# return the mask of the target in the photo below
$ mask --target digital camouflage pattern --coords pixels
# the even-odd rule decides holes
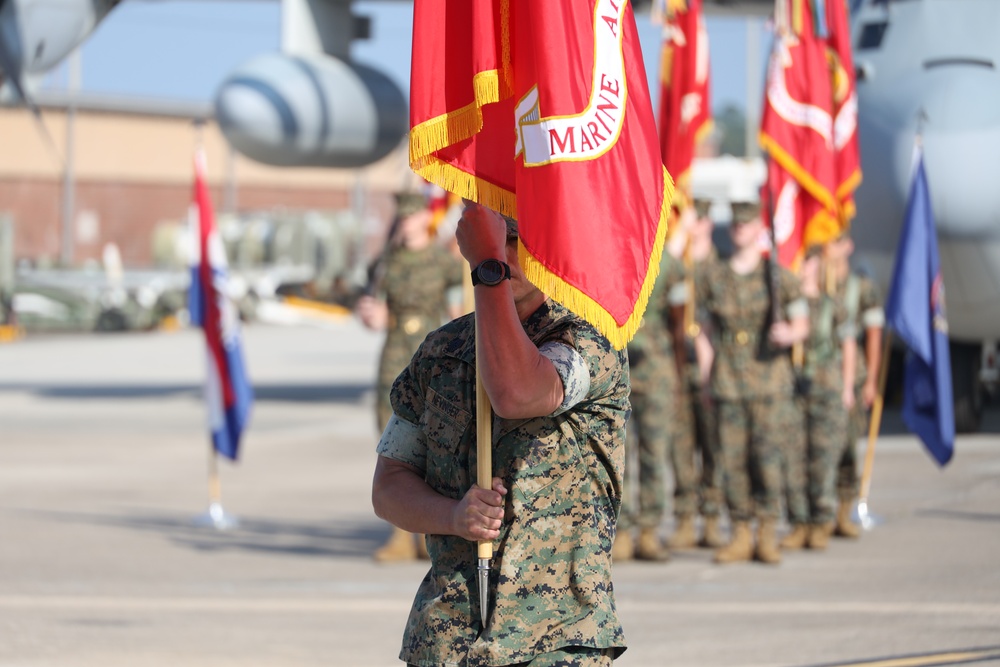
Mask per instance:
[[[636,526],[643,528],[657,528],[666,512],[667,460],[679,384],[672,346],[669,296],[672,288],[683,280],[683,267],[679,261],[663,253],[658,277],[646,311],[636,335],[627,346],[630,366],[632,415],[629,424],[626,460],[626,478],[619,529],[624,531]],[[634,462],[638,462],[637,471],[629,469]],[[634,446],[635,456],[630,452]]]
[[[386,302],[389,314],[386,338],[380,357],[376,391],[378,430],[383,430],[392,414],[389,393],[393,382],[406,366],[428,333],[440,326],[446,320],[446,293],[448,288],[461,285],[463,280],[464,263],[442,247],[433,244],[420,250],[413,250],[402,247],[392,248],[386,260],[385,274],[377,288]]]
[[[864,339],[868,328],[884,329],[885,323],[885,315],[878,287],[871,279],[858,273],[853,273],[837,284],[836,298],[845,310],[848,319],[858,337],[859,343],[858,365],[855,374],[855,386],[860,387],[868,377],[867,363],[864,352]],[[851,295],[856,301],[848,302],[848,281],[857,281],[856,286],[852,286]]]
[[[711,392],[714,397],[725,400],[787,396],[794,394],[794,378],[789,351],[774,348],[767,340],[770,306],[769,288],[763,260],[755,270],[745,275],[738,274],[724,261],[714,261],[696,276],[696,300],[708,316],[715,356],[711,378]],[[798,278],[786,269],[779,267],[779,302],[785,317],[807,316],[807,305],[801,296]]]
[[[691,516],[700,513],[708,518],[720,515],[724,502],[722,483],[723,472],[714,406],[703,400],[698,366],[692,342],[688,340],[687,363],[678,402],[673,412],[675,416],[671,436],[671,461],[674,472],[674,512],[678,517]],[[708,258],[693,265],[693,274],[695,278],[717,259],[717,252],[712,247]],[[681,303],[687,298],[687,289],[679,291],[678,298]],[[691,305],[696,311],[701,310],[701,303],[695,303]],[[696,315],[695,320],[705,320]]]
[[[843,451],[845,433],[847,429],[847,411],[842,402],[843,378],[843,341],[854,335],[844,304],[831,296],[823,294],[808,299],[810,315],[810,334],[804,345],[804,369],[807,390],[800,398],[805,419],[806,448],[791,447],[785,451],[786,463],[786,492],[789,520],[794,523],[827,523],[834,519],[836,511],[835,481],[837,466]]]
[[[880,295],[876,284],[867,277],[853,272],[847,279],[837,285],[837,298],[842,302],[859,340],[858,363],[855,376],[855,404],[849,413],[846,440],[838,466],[836,487],[839,499],[848,504],[860,494],[856,450],[858,438],[866,437],[869,424],[868,411],[863,404],[862,387],[868,375],[865,340],[870,329],[884,329],[885,317]],[[857,299],[857,303],[848,300],[848,280],[856,281],[856,287],[852,285],[851,296]]]
[[[731,521],[747,521],[754,515],[762,519],[779,518],[783,473],[783,450],[792,447],[804,448],[804,424],[801,411],[794,398],[794,377],[789,351],[772,348],[767,339],[770,316],[770,297],[764,262],[746,275],[737,274],[725,261],[713,261],[696,278],[696,299],[707,316],[715,355],[711,377],[711,392],[717,404],[719,443],[724,467],[725,493]],[[789,319],[808,315],[807,305],[801,296],[798,279],[786,269],[779,268],[779,307]]]
[[[500,537],[495,541],[490,583],[491,604],[487,628],[481,628],[476,576],[477,544],[456,536],[427,535],[432,567],[420,585],[406,626],[400,658],[413,665],[509,665],[571,645],[613,650],[615,656],[625,649],[624,638],[617,614],[611,577],[611,551],[623,485],[625,424],[629,411],[628,360],[591,326],[556,303],[548,300],[522,324],[535,345],[557,340],[575,348],[590,368],[590,389],[584,401],[560,415],[524,420],[493,419],[493,470],[509,490]],[[419,429],[425,438],[409,443],[420,452],[384,449],[380,442],[380,454],[403,461],[423,461],[424,478],[431,487],[448,498],[460,499],[476,480],[475,340],[473,316],[464,316],[432,333],[391,388],[395,416]]]

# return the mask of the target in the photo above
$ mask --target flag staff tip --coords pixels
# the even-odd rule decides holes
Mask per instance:
[[[929,121],[929,117],[925,110],[922,106],[918,111],[917,116],[916,132],[915,141],[918,147],[922,147],[922,140],[924,128],[927,121]]]

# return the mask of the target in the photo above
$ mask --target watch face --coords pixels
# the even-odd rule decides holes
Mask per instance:
[[[479,267],[479,275],[482,282],[487,285],[497,285],[505,276],[504,267],[500,261],[492,259],[482,261]]]

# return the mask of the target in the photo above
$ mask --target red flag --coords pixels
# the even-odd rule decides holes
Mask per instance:
[[[530,281],[591,323],[621,349],[636,331],[658,272],[673,185],[658,156],[656,131],[633,13],[628,0],[463,0],[459,2],[415,0],[411,84],[410,166],[422,176],[450,191],[519,219],[521,262]]]
[[[800,210],[805,212],[795,218],[796,229],[788,237],[800,239],[805,246],[828,242],[842,230],[836,194],[837,176],[834,157],[834,126],[832,112],[832,93],[825,41],[814,30],[811,0],[790,0],[793,20],[785,24],[778,14],[777,33],[768,67],[766,93],[760,137],[761,146],[769,153],[769,186],[783,181],[782,176],[770,173],[782,169],[799,186]],[[796,258],[804,247],[786,251]],[[778,192],[772,192],[775,199],[780,196]]]
[[[674,176],[679,196],[684,199],[686,204],[690,202],[690,170],[696,147],[712,128],[709,98],[709,45],[701,9],[703,0],[660,0],[668,3],[667,11],[663,14],[664,34],[661,60],[660,83],[659,126],[661,157],[668,172]]]
[[[787,267],[795,267],[802,258],[803,249],[818,242],[812,237],[808,237],[806,233],[814,233],[825,228],[821,221],[828,217],[827,212],[818,201],[802,189],[799,183],[782,166],[771,163],[768,170],[767,182],[761,193],[761,203],[771,212],[774,226],[774,240],[777,247],[777,259],[780,264]],[[763,247],[770,248],[769,238]]]
[[[858,104],[846,0],[827,0],[828,52],[831,68],[832,100],[833,104],[836,181],[836,194],[842,226],[846,226],[855,213],[854,192],[862,181],[857,126]]]

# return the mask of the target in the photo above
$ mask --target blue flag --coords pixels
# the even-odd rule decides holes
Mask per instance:
[[[942,467],[950,460],[954,449],[955,427],[944,288],[941,276],[935,226],[921,150],[916,151],[915,167],[902,231],[898,245],[892,283],[886,305],[887,323],[908,348],[904,369],[903,419],[909,429],[921,438],[930,453]]]

